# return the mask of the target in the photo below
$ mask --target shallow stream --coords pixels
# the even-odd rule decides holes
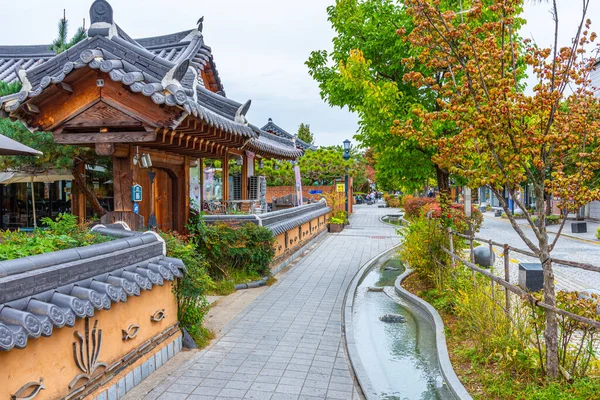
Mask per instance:
[[[435,344],[435,334],[431,325],[418,310],[409,310],[399,297],[395,300],[383,292],[369,292],[368,287],[389,287],[385,290],[393,296],[394,279],[405,270],[398,258],[390,258],[382,264],[377,265],[364,277],[357,290],[353,305],[353,322],[354,336],[360,359],[377,397],[386,400],[419,400],[450,399],[454,398],[448,389],[440,372]],[[406,323],[383,323],[378,318],[387,313],[400,314],[406,318]],[[396,267],[399,271],[387,271],[384,267]]]

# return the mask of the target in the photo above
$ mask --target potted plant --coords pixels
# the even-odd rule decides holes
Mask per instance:
[[[329,223],[329,232],[332,233],[338,233],[342,231],[344,227],[344,219],[339,217],[335,217],[330,218]]]

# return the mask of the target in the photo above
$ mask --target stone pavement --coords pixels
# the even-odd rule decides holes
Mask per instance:
[[[395,209],[381,209],[376,206],[358,205],[350,220],[352,224],[339,234],[328,234],[315,248],[292,267],[224,329],[224,334],[208,348],[201,351],[176,372],[159,384],[146,395],[145,399],[193,400],[240,399],[278,400],[283,399],[337,399],[350,400],[359,398],[351,376],[341,337],[341,307],[346,290],[355,274],[369,259],[400,242],[394,227],[378,221],[382,215],[397,213]]]

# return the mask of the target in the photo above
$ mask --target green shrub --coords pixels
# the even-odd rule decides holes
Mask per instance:
[[[96,233],[90,231],[88,225],[79,225],[77,222],[77,217],[70,214],[60,214],[55,221],[49,218],[42,218],[42,222],[46,227],[46,229],[37,229],[30,233],[19,231],[0,231],[0,260],[8,260],[77,247],[80,247],[112,240],[112,238]]]
[[[199,254],[194,244],[190,243],[188,239],[175,233],[161,233],[161,237],[165,240],[168,256],[181,259],[187,268],[187,274],[182,278],[175,281],[173,289],[178,305],[178,318],[182,327],[184,327],[200,347],[205,344],[210,339],[212,334],[202,326],[203,319],[210,308],[204,294],[215,286],[206,270],[207,263]]]
[[[415,270],[424,281],[436,288],[443,287],[451,272],[451,259],[449,255],[442,250],[442,246],[448,249],[450,248],[448,234],[441,225],[439,220],[433,219],[429,219],[423,216],[412,219],[411,222],[406,228],[399,230],[402,244],[400,251],[401,258],[409,265],[411,269]],[[467,248],[463,240],[455,236],[453,242],[455,252],[460,253],[461,249]]]
[[[230,279],[231,271],[243,271],[251,274],[268,275],[270,271],[270,266],[275,254],[275,238],[270,230],[252,223],[222,222],[207,225],[200,216],[196,216],[191,221],[188,227],[192,240],[198,251],[209,264],[209,272],[213,278],[221,278]]]
[[[344,220],[340,218],[336,217],[331,217],[329,221],[331,225],[332,224],[338,224],[340,225],[344,223]]]
[[[546,217],[547,221],[551,221],[555,222],[559,221],[560,217],[559,215],[551,214]]]
[[[598,227],[596,233],[596,238],[599,239],[600,239],[600,227]]]

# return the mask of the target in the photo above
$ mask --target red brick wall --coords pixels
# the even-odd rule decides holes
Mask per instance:
[[[272,202],[273,198],[278,198],[287,195],[295,193],[295,186],[274,186],[272,187],[267,187],[267,192],[266,196],[267,202]],[[303,185],[302,189],[304,197],[317,201],[322,197],[319,195],[312,195],[307,192],[310,190],[321,190],[325,193],[328,193],[334,190],[334,186],[312,186],[304,187]]]

